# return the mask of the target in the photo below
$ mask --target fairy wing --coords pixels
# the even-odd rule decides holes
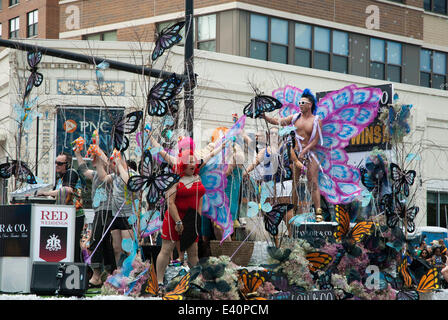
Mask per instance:
[[[177,23],[162,30],[159,35],[156,41],[154,51],[153,49],[152,58],[153,62],[164,53],[164,51],[170,48],[181,41],[183,37],[179,33],[184,26],[186,21],[182,21]]]
[[[321,193],[327,201],[333,204],[344,204],[352,202],[361,192],[359,184],[361,176],[359,169],[347,164],[348,156],[344,149],[349,143],[351,139],[361,133],[376,117],[381,94],[381,90],[376,88],[359,88],[353,84],[340,90],[329,93],[318,102],[316,113],[321,121],[322,145],[315,146],[315,153],[320,163],[321,167],[318,180]]]
[[[288,85],[281,88],[276,89],[272,92],[272,96],[278,100],[282,103],[282,107],[278,111],[280,117],[286,117],[292,114],[300,112],[299,102],[301,98],[303,91],[299,88]]]
[[[229,200],[225,193],[225,189],[227,185],[227,179],[225,175],[227,165],[224,160],[226,152],[229,152],[229,148],[226,144],[221,152],[218,153],[213,157],[201,168],[200,173],[201,180],[206,190],[206,193],[203,198],[203,215],[205,216],[222,228],[223,232],[222,242],[233,233],[233,222],[229,207]],[[232,139],[240,135],[244,127],[246,116],[242,116],[226,133],[215,145],[215,148],[219,148],[224,142]]]

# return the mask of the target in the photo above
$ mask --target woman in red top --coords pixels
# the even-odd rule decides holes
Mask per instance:
[[[199,217],[196,212],[200,215],[202,214],[202,198],[206,191],[199,176],[199,166],[198,162],[190,150],[185,150],[179,154],[179,156],[176,167],[176,173],[181,176],[180,181],[165,193],[168,200],[168,209],[165,213],[162,228],[162,245],[161,250],[157,258],[157,276],[159,284],[163,283],[164,274],[172,252],[177,245],[179,251],[181,237],[184,231],[188,229],[191,234],[185,238],[191,239],[185,248],[190,266],[196,265],[198,261],[198,249],[197,242],[200,229],[196,228]],[[190,225],[184,226],[183,221],[189,220],[194,226]],[[186,215],[193,215],[188,217]]]

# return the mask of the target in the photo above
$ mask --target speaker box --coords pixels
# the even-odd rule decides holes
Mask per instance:
[[[89,279],[88,274],[88,265],[84,263],[60,263],[38,262],[33,262],[30,292],[39,295],[56,295],[56,294],[68,296],[84,296],[88,288],[88,283]]]

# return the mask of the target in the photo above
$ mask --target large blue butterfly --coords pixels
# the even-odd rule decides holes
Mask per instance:
[[[148,188],[148,192],[146,196],[146,199],[149,204],[157,203],[160,199],[160,194],[166,191],[177,182],[178,182],[180,177],[173,173],[165,172],[158,174],[153,173],[153,164],[152,155],[149,150],[145,150],[144,155],[143,162],[141,166],[141,175],[135,175],[131,177],[128,181],[127,185],[128,189],[132,192],[136,192],[141,190],[144,188]]]
[[[282,107],[282,103],[275,98],[265,95],[257,95],[244,107],[243,111],[245,115],[251,118],[258,118],[266,112],[271,112]]]
[[[132,133],[136,131],[139,123],[143,116],[143,111],[135,111],[128,114],[121,119],[113,125],[112,132],[113,139],[114,143],[114,148],[120,151],[125,151],[129,146],[129,139],[123,134],[128,134]]]
[[[179,94],[183,87],[183,83],[182,79],[178,78],[174,72],[171,76],[161,81],[153,86],[150,91],[148,95],[147,104],[148,110],[148,114],[152,116],[157,116],[161,117],[165,115],[174,103],[174,99],[177,94]]]
[[[155,47],[152,54],[152,60],[154,61],[164,53],[164,51],[170,48],[182,40],[182,36],[179,35],[179,33],[185,24],[185,21],[180,21],[182,22],[177,23],[162,30],[158,36],[157,41],[156,39]]]
[[[12,160],[11,162],[7,162],[5,163],[0,165],[0,177],[4,179],[8,179],[9,178],[13,175],[17,174],[17,176],[18,180],[25,181],[29,184],[38,184],[34,175],[24,162],[20,161]]]
[[[42,84],[43,80],[43,76],[41,73],[37,72],[37,66],[40,61],[41,61],[42,57],[42,53],[40,52],[28,52],[27,59],[30,68],[31,74],[28,79],[26,85],[26,86],[24,94],[24,98],[26,98],[30,93],[33,87],[33,86],[38,87]]]

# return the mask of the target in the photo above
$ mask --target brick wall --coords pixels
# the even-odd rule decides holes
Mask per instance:
[[[20,25],[19,36],[21,38],[27,38],[27,12],[39,9],[38,20],[38,38],[59,38],[59,6],[58,4],[59,0],[45,0],[21,1],[16,5],[8,7],[8,0],[2,0],[2,9],[0,12],[0,22],[2,25],[2,38],[7,39],[9,38],[9,20],[18,16]]]
[[[369,15],[365,9],[370,5],[377,5],[380,11],[380,31],[419,39],[423,38],[423,23],[422,12],[411,8],[407,8],[387,3],[371,0],[284,0],[240,0],[240,2],[298,14],[345,24],[362,28],[366,28],[366,19]],[[78,6],[80,13],[80,28],[97,27],[103,25],[127,21],[176,12],[183,12],[185,0],[158,0],[152,1],[130,0],[125,1],[115,0],[97,0],[93,1],[81,1],[60,5],[60,28],[61,32],[67,31],[65,23],[67,16],[65,9],[69,6]],[[233,0],[195,0],[195,9],[225,3],[234,2]],[[118,32],[118,40],[128,40],[126,35],[133,34],[143,28],[139,27]],[[423,7],[423,0],[407,0],[405,4],[418,7]]]

